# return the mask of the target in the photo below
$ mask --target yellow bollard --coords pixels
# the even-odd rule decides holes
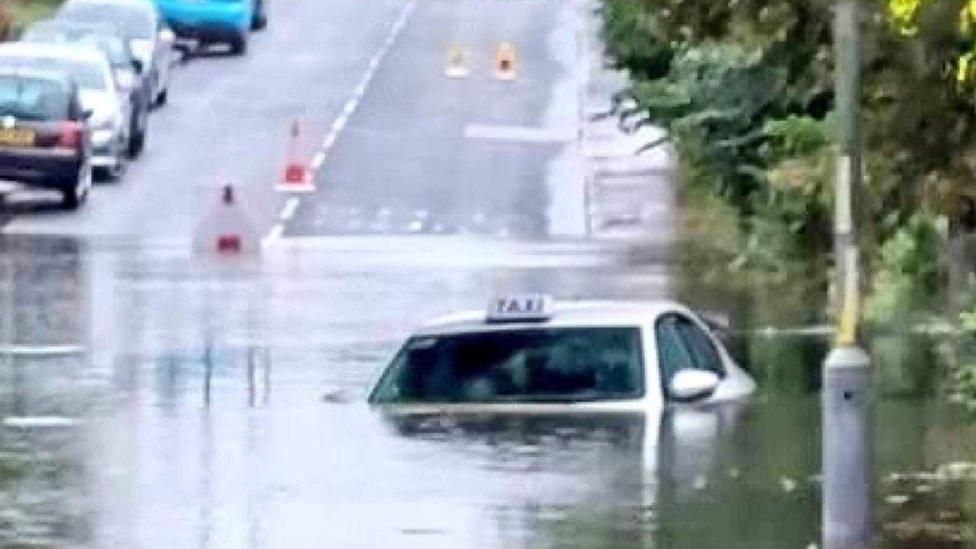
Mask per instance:
[[[444,73],[448,78],[462,78],[468,76],[470,72],[467,63],[465,50],[456,42],[453,42],[448,46],[446,60],[446,67]]]
[[[498,80],[510,81],[516,79],[516,61],[515,48],[511,43],[506,41],[499,44],[496,51],[494,73],[494,77]]]

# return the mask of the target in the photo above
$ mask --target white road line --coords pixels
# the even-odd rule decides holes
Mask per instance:
[[[331,134],[337,134],[342,131],[346,124],[348,120],[348,115],[344,110],[333,122],[331,128]]]
[[[571,130],[565,129],[525,126],[498,125],[488,124],[467,124],[464,129],[464,138],[475,139],[545,144],[550,143],[564,143],[572,141],[575,137]]]
[[[36,357],[49,356],[63,356],[80,354],[84,352],[85,348],[77,345],[2,345],[0,348],[0,355]]]
[[[269,234],[264,237],[261,242],[262,247],[268,246],[274,243],[280,239],[284,230],[283,225],[279,223],[274,226],[269,233]]]
[[[8,416],[3,418],[2,422],[5,427],[16,428],[34,428],[57,427],[68,427],[76,425],[79,421],[75,418],[60,416]]]
[[[325,158],[325,153],[321,150],[315,154],[310,164],[310,168],[315,171],[319,170],[324,162]]]
[[[290,197],[286,202],[284,206],[280,215],[280,219],[283,221],[288,221],[292,219],[298,207],[300,202],[299,198],[295,197]]]
[[[323,153],[331,148],[334,144],[336,139],[336,135],[334,132],[330,132],[323,141],[322,146],[322,151]]]
[[[317,171],[325,161],[327,153],[335,143],[339,135],[357,109],[378,67],[403,28],[416,6],[417,0],[412,0],[404,6],[396,20],[392,24],[383,44],[370,58],[368,66],[350,97],[346,101],[340,114],[333,122],[330,130],[324,138],[320,149],[314,156],[310,166],[313,171]],[[277,223],[261,241],[262,246],[268,246],[281,238],[284,231],[283,223]],[[297,198],[292,197],[287,201],[280,215],[282,221],[290,221],[294,215],[299,203]]]

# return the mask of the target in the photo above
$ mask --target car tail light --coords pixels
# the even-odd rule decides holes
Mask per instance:
[[[82,126],[77,122],[62,122],[58,139],[57,144],[59,147],[70,148],[75,148],[81,143]]]

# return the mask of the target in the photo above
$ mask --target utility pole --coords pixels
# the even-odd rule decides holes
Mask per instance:
[[[857,194],[862,184],[860,115],[861,21],[859,0],[838,0],[835,6],[834,42],[836,67],[835,94],[839,126],[835,197],[835,250],[838,326],[834,346],[825,361],[823,370],[822,429],[823,492],[822,525],[823,547],[834,549],[867,548],[871,537],[870,470],[871,444],[869,418],[871,395],[870,360],[857,343],[860,305],[858,243],[854,216]]]

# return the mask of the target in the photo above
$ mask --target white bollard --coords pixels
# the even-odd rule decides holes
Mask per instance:
[[[858,347],[838,347],[831,351],[824,363],[822,405],[822,446],[823,480],[822,523],[823,547],[829,549],[851,549],[868,547],[872,530],[870,480],[871,440],[870,420],[871,392],[870,359],[866,353]]]

